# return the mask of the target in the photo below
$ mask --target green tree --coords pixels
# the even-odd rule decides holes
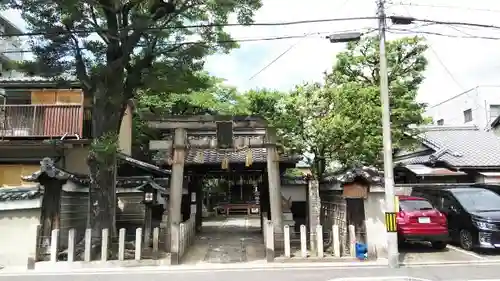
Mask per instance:
[[[114,166],[117,147],[117,135],[127,102],[143,89],[159,87],[163,89],[165,84],[170,85],[178,93],[204,81],[198,74],[202,68],[205,57],[216,52],[227,52],[236,46],[224,28],[231,14],[236,14],[238,22],[244,24],[251,23],[254,12],[262,6],[260,0],[188,0],[184,1],[170,0],[79,0],[53,1],[31,0],[2,0],[2,7],[15,9],[20,11],[30,33],[34,34],[29,41],[35,58],[23,66],[29,72],[48,77],[77,77],[86,96],[92,96],[92,128],[94,143],[88,161],[91,174],[92,216],[89,222],[98,236],[101,228],[109,228],[115,234],[114,199]],[[190,40],[201,40],[195,43],[185,43]]]
[[[348,44],[346,51],[339,53],[331,72],[325,74],[324,83],[308,83],[298,86],[283,99],[283,105],[279,110],[278,126],[280,130],[280,134],[287,148],[304,154],[317,178],[322,178],[331,163],[347,166],[363,164],[368,165],[379,165],[381,158],[382,141],[381,120],[381,109],[379,89],[379,54],[377,37],[367,37],[360,41]],[[423,80],[423,73],[427,64],[424,54],[427,47],[421,38],[412,37],[387,42],[387,50],[391,99],[392,134],[394,147],[398,148],[410,145],[412,139],[405,134],[411,131],[409,125],[426,123],[422,115],[425,105],[415,101],[418,88]]]
[[[331,143],[332,157],[344,165],[351,165],[362,164],[377,165],[381,164],[382,139],[381,118],[381,106],[379,86],[379,54],[378,39],[374,37],[369,37],[357,42],[348,44],[347,50],[337,55],[337,61],[331,72],[326,75],[325,97],[331,106],[333,116],[332,121],[333,126],[332,135],[336,140]],[[413,138],[406,133],[415,133],[409,126],[423,124],[428,121],[422,116],[426,105],[416,101],[417,91],[424,78],[423,74],[427,65],[427,60],[424,55],[427,46],[421,37],[406,37],[387,42],[388,75],[389,81],[391,116],[391,125],[393,148],[397,149],[411,145]]]
[[[298,86],[292,91],[283,97],[282,105],[279,108],[275,124],[278,129],[278,134],[286,149],[293,153],[303,154],[312,168],[313,173],[317,178],[321,178],[325,171],[330,158],[332,142],[336,140],[330,137],[332,134],[332,113],[329,107],[328,100],[325,99],[324,88],[320,83],[306,83]]]

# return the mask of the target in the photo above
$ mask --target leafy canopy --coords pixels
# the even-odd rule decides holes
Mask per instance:
[[[364,164],[369,165],[377,165],[381,163],[382,140],[381,117],[381,107],[379,85],[379,58],[378,39],[374,37],[367,37],[358,42],[349,43],[346,51],[339,53],[331,71],[327,73],[323,84],[301,84],[285,98],[283,110],[281,116],[284,137],[288,146],[307,155],[317,177],[321,177],[332,161],[344,166]],[[423,73],[428,63],[423,53],[428,48],[420,37],[408,37],[387,42],[387,51],[389,75],[393,146],[396,149],[413,144],[406,133],[411,131],[408,126],[421,124],[427,122],[422,116],[425,105],[416,101],[417,90],[423,80]]]

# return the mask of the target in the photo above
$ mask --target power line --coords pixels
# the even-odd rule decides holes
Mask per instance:
[[[397,28],[390,28],[389,27],[388,32],[395,34],[424,34],[440,36],[453,38],[466,39],[475,39],[496,40],[500,40],[500,37],[480,36],[465,36],[448,34],[437,32],[418,30],[411,29]]]
[[[428,39],[428,46],[431,51],[435,56],[437,60],[442,67],[447,73],[450,77],[460,89],[464,90],[464,87],[458,81],[450,70],[442,60],[434,48],[431,42]],[[412,17],[408,8],[403,6],[404,10],[405,10],[409,17]]]
[[[268,68],[294,48],[296,46],[304,40],[309,34],[307,34],[307,35],[288,47],[287,49],[258,71],[248,79],[249,81],[252,80],[267,69]]]
[[[500,10],[482,8],[478,8],[466,7],[447,5],[426,4],[407,3],[401,2],[403,1],[397,2],[392,2],[391,0],[390,4],[397,5],[406,6],[423,7],[434,8],[453,9],[457,9],[471,11],[478,11],[485,12],[500,13]]]
[[[174,29],[204,28],[211,27],[236,27],[259,26],[285,26],[296,25],[331,22],[344,21],[367,20],[377,19],[371,15],[370,17],[354,17],[340,18],[318,19],[294,21],[280,22],[267,22],[257,23],[241,24],[237,23],[217,24],[208,24],[186,25],[180,25],[160,28],[158,27],[153,27],[145,28],[144,31],[158,31]],[[110,30],[104,29],[91,29],[87,30],[54,30],[53,32],[47,31],[28,32],[18,33],[10,33],[0,34],[0,38],[5,37],[24,37],[50,35],[79,34],[86,34],[98,32],[105,32]],[[118,30],[120,31],[133,30],[135,29],[130,28]]]
[[[288,53],[290,51],[304,39],[311,34],[308,34],[300,40],[292,45],[279,55],[267,64],[257,72],[249,78],[249,81],[253,79],[275,63],[282,57]],[[377,29],[371,28],[373,29],[370,29],[366,32],[362,34],[365,35]],[[338,31],[341,32],[351,32],[359,30],[357,28],[356,30],[352,30]]]
[[[428,19],[425,19],[411,18],[413,21],[430,23],[442,25],[458,25],[462,26],[479,27],[483,28],[500,29],[500,26],[488,24],[484,24],[468,22],[454,21],[444,21]]]
[[[191,41],[175,43],[170,43],[160,44],[160,46],[169,46],[190,45],[196,45],[217,43],[218,44],[225,44],[236,43],[253,42],[272,41],[293,39],[302,38],[309,36],[306,34],[301,35],[289,35],[269,37],[253,38],[245,38],[229,40],[209,41]],[[17,53],[33,53],[33,50],[12,50],[8,51],[1,51],[0,54]],[[319,32],[312,35],[328,34],[331,32]],[[147,45],[140,45],[136,47],[147,47]],[[86,50],[87,48],[82,47],[79,49]]]
[[[292,44],[286,49],[276,57],[258,71],[247,80],[251,81],[252,80],[263,72],[271,66],[288,53],[303,41],[306,37],[305,37]],[[344,0],[339,6],[336,11],[337,12],[338,12],[346,5],[349,0]],[[312,30],[309,30],[307,35],[308,37],[310,33],[311,35]]]
[[[371,16],[369,17],[355,17],[341,18],[319,19],[282,22],[270,22],[243,24],[234,23],[222,24],[211,24],[189,25],[183,25],[160,28],[153,27],[144,29],[144,31],[159,31],[173,29],[201,28],[212,27],[234,27],[238,26],[242,27],[251,26],[284,26],[331,22],[342,21],[370,20],[378,18]],[[19,33],[8,33],[0,34],[0,38],[13,37],[52,35],[77,34],[88,34],[98,32],[109,31],[105,29],[95,29],[93,30],[73,30],[69,31],[65,30],[47,31],[43,31]],[[428,19],[411,18],[412,21],[444,25],[456,25],[476,27],[496,29],[500,29],[500,26],[488,24],[483,24],[470,22],[452,21],[444,21]],[[392,15],[387,18],[392,18]],[[125,29],[130,30],[134,29]]]

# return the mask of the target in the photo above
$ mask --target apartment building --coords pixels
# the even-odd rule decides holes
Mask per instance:
[[[15,61],[19,61],[23,59],[22,44],[22,40],[18,37],[2,37],[0,40],[0,72],[4,77],[7,73],[10,77],[10,72],[6,66],[10,62]],[[21,33],[22,31],[7,19],[0,15],[0,34],[10,34]]]
[[[500,114],[500,85],[492,85],[490,86],[478,86],[455,96],[435,105],[429,106],[424,115],[427,117],[432,117],[434,125],[474,125],[481,129],[489,129],[492,123]]]

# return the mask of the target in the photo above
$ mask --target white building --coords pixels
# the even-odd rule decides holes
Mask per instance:
[[[5,64],[14,61],[18,61],[22,60],[23,56],[22,49],[22,40],[18,37],[0,37],[0,71],[3,75],[5,71]],[[22,33],[22,30],[21,30],[3,16],[0,16],[0,34],[15,34]]]
[[[433,119],[433,124],[438,125],[474,125],[482,129],[488,129],[493,121],[500,115],[500,85],[495,86],[478,86],[435,105],[428,107],[428,108],[424,115]]]

